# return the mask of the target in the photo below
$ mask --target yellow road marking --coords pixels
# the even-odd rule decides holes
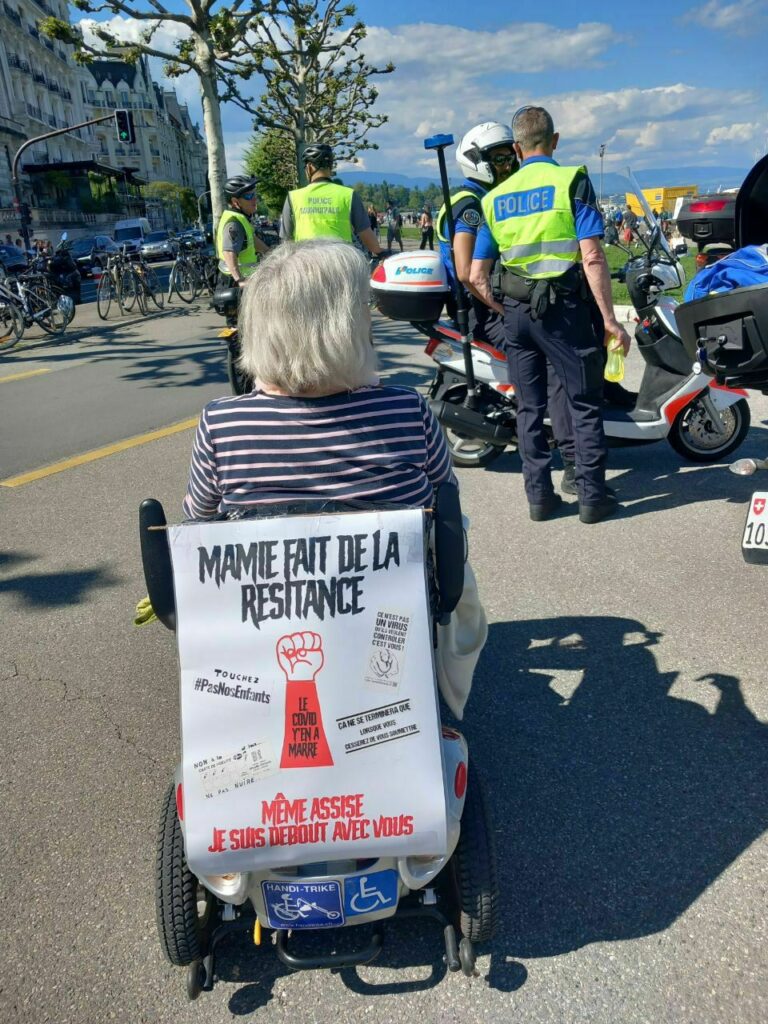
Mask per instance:
[[[15,381],[51,372],[51,370],[47,368],[39,368],[1,377],[0,378],[0,383]]]
[[[41,479],[127,450],[195,427],[198,422],[198,416],[176,424],[117,442],[89,452],[84,453],[39,469],[25,473],[0,481],[0,486],[9,487],[18,487]]]

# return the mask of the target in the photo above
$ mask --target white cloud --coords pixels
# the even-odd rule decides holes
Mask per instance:
[[[590,64],[622,38],[608,25],[601,23],[583,23],[569,29],[543,23],[511,23],[493,32],[478,31],[446,24],[419,23],[392,28],[370,27],[364,45],[367,58],[376,65],[392,60],[400,72],[413,65],[425,72],[436,67],[442,76],[447,70],[471,76],[488,74],[489,68],[503,68],[509,73],[542,72],[554,66],[559,68],[582,67]]]
[[[750,34],[755,31],[757,23],[764,20],[768,11],[766,0],[741,0],[735,3],[722,3],[722,0],[706,0],[708,1],[690,10],[681,20],[715,31],[743,35]]]
[[[706,146],[717,146],[727,142],[749,143],[757,139],[760,132],[760,125],[756,123],[747,122],[743,123],[736,123],[729,126],[720,126],[711,130],[706,141]]]

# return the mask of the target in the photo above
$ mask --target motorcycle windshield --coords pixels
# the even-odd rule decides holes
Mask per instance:
[[[625,173],[630,184],[631,190],[634,194],[643,212],[645,218],[650,228],[656,228],[657,240],[656,244],[663,253],[673,262],[677,262],[675,257],[672,252],[668,242],[662,231],[658,220],[654,215],[648,202],[639,184],[630,169],[628,167]]]

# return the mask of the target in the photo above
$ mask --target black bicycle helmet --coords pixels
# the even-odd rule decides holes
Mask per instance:
[[[318,169],[330,168],[333,166],[334,158],[332,146],[325,144],[310,144],[305,149],[303,155],[303,161],[305,165],[310,164]]]
[[[225,187],[225,193],[229,199],[237,198],[250,191],[256,190],[257,182],[257,178],[243,175],[237,175],[227,180]]]

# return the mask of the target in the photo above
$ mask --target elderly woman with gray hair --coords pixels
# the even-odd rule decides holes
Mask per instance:
[[[215,400],[203,409],[195,439],[184,511],[190,518],[207,519],[222,512],[236,515],[254,506],[312,497],[430,507],[436,485],[454,479],[449,452],[439,425],[421,395],[409,388],[377,384],[375,353],[370,339],[369,278],[366,260],[351,245],[328,239],[317,239],[296,243],[285,242],[263,259],[245,287],[240,310],[241,368],[256,382],[252,393]],[[448,627],[440,627],[437,657],[439,686],[450,708],[461,718],[477,658],[487,635],[487,625],[471,570],[467,565],[465,593]]]

